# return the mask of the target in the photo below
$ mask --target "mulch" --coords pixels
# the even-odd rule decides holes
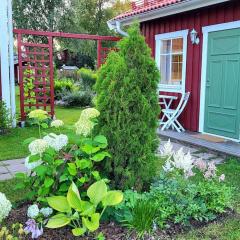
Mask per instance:
[[[106,240],[137,240],[137,236],[133,233],[131,234],[128,229],[120,226],[113,222],[105,223],[101,224],[99,231],[104,234]],[[76,240],[74,239],[83,240],[93,240],[95,239],[93,235],[86,236],[80,237],[74,237],[71,232],[71,229],[67,227],[63,228],[55,229],[50,229],[44,228],[44,233],[38,240]],[[143,240],[157,240],[161,239],[166,240],[174,240],[177,234],[186,232],[186,230],[190,231],[189,227],[185,229],[183,226],[175,224],[171,224],[169,228],[163,231],[158,231],[153,234],[155,235],[147,236]],[[11,226],[12,223],[16,223],[18,222],[24,224],[27,220],[26,214],[28,206],[24,205],[16,209],[12,210],[8,218],[7,217],[6,225]],[[232,217],[236,214],[232,211],[230,211],[221,215],[215,220],[212,222],[216,222],[223,221],[227,217]],[[201,223],[194,221],[190,224],[195,228],[201,228],[207,225],[207,223]],[[31,235],[29,235],[24,239],[31,240]]]

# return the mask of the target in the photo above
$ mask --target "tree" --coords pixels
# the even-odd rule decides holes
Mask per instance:
[[[156,167],[156,150],[158,146],[157,127],[159,108],[157,93],[157,87],[159,80],[159,72],[154,61],[151,57],[150,49],[146,44],[144,38],[141,34],[138,26],[134,26],[129,29],[129,36],[119,42],[119,51],[110,54],[105,65],[100,69],[99,78],[96,85],[97,97],[97,107],[101,114],[99,118],[98,126],[101,133],[107,136],[112,157],[103,167],[108,177],[114,180],[116,186],[125,189],[133,187],[139,190],[147,187],[155,173]]]
[[[61,17],[65,15],[69,10],[68,6],[67,1],[63,0],[13,0],[13,15],[14,27],[19,28],[38,30],[47,31],[54,31],[58,30]]]

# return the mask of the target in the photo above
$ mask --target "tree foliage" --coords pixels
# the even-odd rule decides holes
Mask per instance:
[[[155,172],[156,155],[155,154],[158,144],[156,132],[159,107],[157,97],[157,86],[159,79],[159,72],[154,61],[151,57],[150,50],[146,44],[143,36],[141,36],[138,26],[135,26],[129,29],[129,37],[125,38],[119,42],[119,51],[110,54],[105,65],[103,65],[99,73],[99,78],[96,85],[97,95],[97,108],[101,111],[101,115],[99,119],[99,130],[108,137],[110,150],[113,158],[103,166],[109,178],[114,179],[115,185],[122,188],[130,188],[134,186],[137,190],[147,187]]]
[[[17,28],[31,29],[35,30],[50,31],[54,31],[58,30],[61,17],[65,15],[69,10],[68,6],[67,1],[63,0],[13,0],[13,14],[14,26]]]

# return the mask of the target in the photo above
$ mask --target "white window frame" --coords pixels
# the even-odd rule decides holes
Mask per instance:
[[[179,31],[161,34],[155,35],[155,40],[156,44],[155,51],[155,59],[157,66],[159,69],[160,72],[161,52],[161,41],[163,40],[167,40],[179,38],[183,38],[183,54],[182,73],[182,78],[181,85],[175,85],[163,84],[159,83],[158,89],[161,91],[170,92],[184,93],[185,92],[186,74],[187,51],[188,34],[189,30],[181,30],[183,31]]]

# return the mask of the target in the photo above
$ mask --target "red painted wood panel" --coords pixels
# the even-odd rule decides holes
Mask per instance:
[[[193,131],[198,131],[199,122],[200,100],[201,73],[202,53],[202,42],[203,40],[202,27],[210,25],[223,23],[240,20],[240,1],[232,1],[216,5],[213,6],[175,15],[141,23],[141,30],[146,39],[146,41],[152,50],[152,55],[155,56],[155,35],[163,33],[178,31],[188,29],[191,31],[194,27],[199,34],[200,40],[200,45],[192,45],[189,36],[188,41],[187,58],[186,81],[186,91],[190,91],[191,95],[187,106],[181,117],[181,121],[186,129]]]

